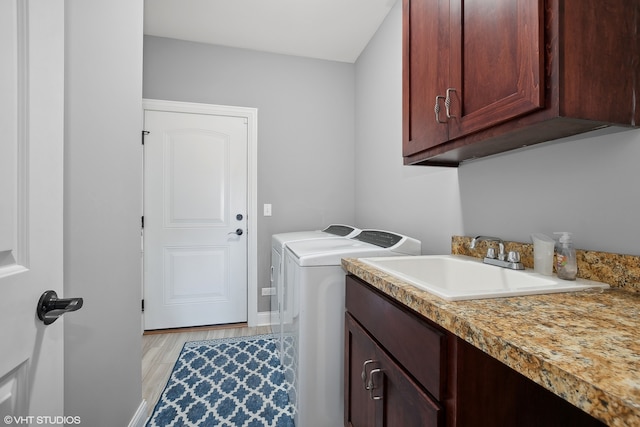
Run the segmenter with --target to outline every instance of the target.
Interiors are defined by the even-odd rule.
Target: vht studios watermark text
[[[7,425],[34,425],[32,424],[41,425],[77,425],[81,424],[81,418],[78,416],[14,416],[8,415],[3,418],[4,423]]]

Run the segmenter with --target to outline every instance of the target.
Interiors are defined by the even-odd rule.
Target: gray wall
[[[451,235],[462,233],[462,227],[457,170],[452,168],[402,166],[402,35],[401,31],[402,15],[401,2],[397,2],[365,50],[356,61],[356,153],[355,160],[356,178],[356,223],[361,227],[383,228],[403,233],[421,240],[423,254],[450,253]]]
[[[516,241],[529,242],[531,232],[541,232],[551,235],[555,231],[572,231],[577,248],[639,255],[640,251],[640,227],[637,222],[640,209],[640,130],[608,129],[463,164],[457,170],[443,171],[436,167],[400,167],[401,123],[401,6],[398,2],[356,64],[356,222],[361,226],[378,224],[423,237],[423,252],[449,252],[449,247],[444,241],[449,234],[462,233],[468,235],[489,234]]]
[[[258,108],[258,289],[270,286],[270,236],[277,232],[319,229],[330,223],[352,223],[354,219],[353,189],[354,185],[354,119],[354,66],[350,64],[280,55],[146,36],[144,40],[144,98],[250,107]],[[273,217],[262,217],[262,206],[265,202],[273,204]],[[261,297],[259,292],[259,311],[269,311],[269,297]]]
[[[465,228],[469,235],[480,234],[496,235],[511,240],[528,242],[531,232],[542,232],[551,236],[554,231],[570,231],[574,233],[574,242],[577,248],[635,255],[640,255],[640,225],[638,221],[640,209],[640,168],[637,163],[640,158],[640,130],[630,130],[614,133],[607,129],[551,143],[532,147],[521,151],[464,164],[459,171],[460,187]]]
[[[65,318],[65,415],[81,416],[82,425],[97,427],[127,426],[141,402],[141,332],[140,311],[141,289],[140,275],[141,149],[140,140],[141,122],[143,0],[67,0],[66,4],[65,123],[65,148],[64,253],[65,295],[84,297],[84,308]]]

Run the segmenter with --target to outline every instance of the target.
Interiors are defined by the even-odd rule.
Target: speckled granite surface
[[[342,261],[344,268],[405,305],[462,338],[578,407],[611,426],[640,426],[640,293],[617,289],[506,298],[451,302],[439,298],[354,259],[347,259]]]

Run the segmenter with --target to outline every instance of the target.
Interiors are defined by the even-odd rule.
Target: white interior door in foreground
[[[247,119],[239,117],[147,110],[145,114],[145,129],[148,133],[145,138],[144,211],[144,264],[145,326],[146,330],[243,322],[247,321]]]
[[[50,425],[49,421],[63,421],[63,319],[47,326],[36,316],[36,308],[41,294],[49,289],[62,295],[63,267],[63,151],[64,99],[64,0],[1,0],[0,5],[0,336],[0,418],[7,425]]]

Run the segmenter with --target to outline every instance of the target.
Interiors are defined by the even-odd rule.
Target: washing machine
[[[270,321],[272,333],[279,338],[278,349],[281,361],[284,357],[283,340],[283,335],[286,328],[292,322],[291,305],[292,307],[291,294],[284,287],[284,280],[285,259],[283,255],[285,246],[289,242],[333,238],[348,238],[356,236],[361,230],[353,226],[340,224],[332,224],[322,230],[290,232],[276,234],[272,235],[271,268],[270,279],[272,288],[276,292],[271,297],[271,312]]]
[[[282,360],[289,389],[289,397],[296,409],[295,426],[316,427],[338,426],[343,424],[343,375],[345,291],[345,272],[341,265],[342,258],[354,258],[380,256],[421,255],[421,242],[410,237],[382,230],[364,230],[354,237],[289,242],[286,246],[285,286],[292,291],[293,315],[291,333],[285,335],[285,341],[290,341],[290,356]]]

